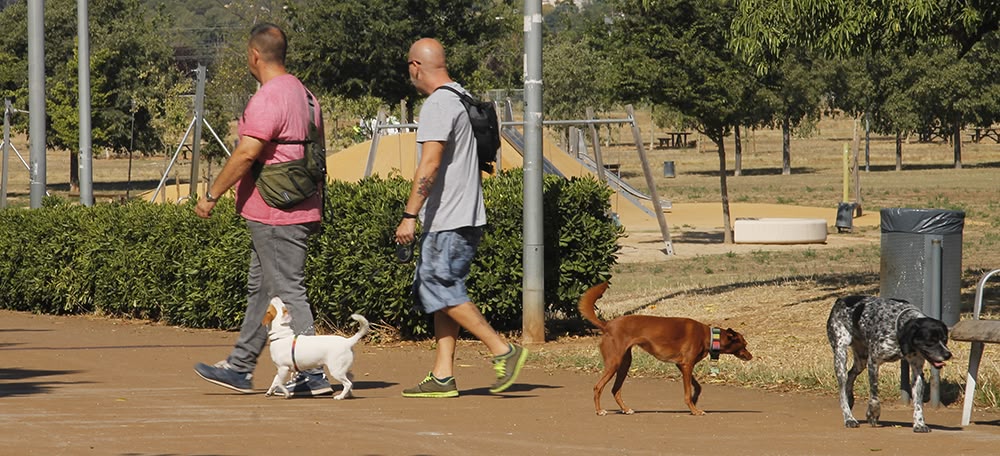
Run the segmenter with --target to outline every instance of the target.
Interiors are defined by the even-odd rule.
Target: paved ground
[[[708,416],[689,416],[681,398],[681,384],[666,380],[630,379],[625,386],[625,398],[638,414],[594,416],[591,397],[596,374],[546,370],[528,364],[518,385],[500,397],[488,394],[491,370],[478,345],[462,345],[458,362],[461,397],[453,399],[403,399],[398,393],[425,374],[431,359],[430,345],[358,346],[355,366],[356,398],[343,401],[328,399],[291,400],[234,394],[199,379],[190,368],[196,361],[215,362],[227,353],[235,334],[85,317],[55,317],[0,311],[0,454],[173,455],[266,455],[289,454],[381,455],[534,455],[619,454],[623,455],[706,454],[794,455],[921,454],[940,452],[955,455],[995,454],[1000,438],[1000,414],[974,413],[974,424],[961,429],[959,406],[926,411],[931,434],[917,435],[910,431],[911,410],[898,404],[886,404],[881,428],[844,429],[834,397],[802,393],[781,393],[706,384],[701,404]],[[266,351],[255,382],[261,393],[275,372]],[[608,394],[605,407],[614,405]]]

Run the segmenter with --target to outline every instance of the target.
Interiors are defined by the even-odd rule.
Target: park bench
[[[985,274],[978,282],[972,319],[960,321],[954,325],[951,331],[951,340],[971,342],[971,346],[962,419],[962,426],[967,426],[970,422],[974,396],[979,366],[986,343],[1000,343],[1000,320],[980,320],[984,288],[988,279],[996,273],[1000,273],[1000,269],[995,269]]]

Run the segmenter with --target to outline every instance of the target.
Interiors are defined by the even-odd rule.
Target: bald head
[[[440,71],[446,69],[445,51],[443,45],[435,39],[431,38],[423,38],[413,43],[409,52],[409,60],[419,62],[424,71]]]
[[[420,93],[429,94],[441,85],[452,82],[447,71],[444,46],[434,38],[422,38],[412,44],[408,54],[408,65],[411,81]]]
[[[285,34],[277,25],[270,23],[260,23],[253,27],[250,33],[249,47],[256,50],[263,61],[267,63],[284,65],[287,49],[287,40]]]

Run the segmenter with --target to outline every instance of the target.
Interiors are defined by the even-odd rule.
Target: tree
[[[729,135],[733,127],[744,121],[753,110],[754,96],[758,89],[758,82],[754,71],[729,50],[727,38],[730,22],[736,11],[730,2],[722,0],[672,0],[653,2],[622,0],[615,4],[619,16],[615,18],[605,52],[619,69],[617,92],[629,101],[648,100],[655,104],[662,104],[690,119],[697,129],[717,145],[720,163],[720,182],[725,242],[732,243],[731,218],[729,208],[724,138]]]
[[[802,46],[839,56],[868,56],[870,60],[887,49],[900,50],[905,56],[912,56],[929,46],[943,49],[954,48],[951,60],[941,62],[941,67],[952,67],[983,41],[994,42],[1000,25],[1000,11],[995,0],[746,0],[739,3],[739,12],[731,26],[733,37],[730,46],[762,73],[774,66],[791,47]],[[961,168],[961,149],[960,132],[962,117],[956,110],[974,109],[967,104],[946,103],[938,105],[950,118],[940,124],[952,126],[955,143],[955,167]],[[955,84],[931,92],[939,94],[955,89]],[[897,168],[900,162],[900,146],[897,136]],[[954,101],[958,95],[952,92],[944,96]],[[955,76],[962,74],[960,69]]]
[[[447,0],[424,1],[382,0],[376,1],[348,0],[333,2],[322,0],[304,0],[289,7],[289,40],[297,43],[290,50],[290,65],[299,69],[298,74],[309,84],[326,89],[330,94],[352,98],[371,95],[393,104],[402,99],[416,99],[416,93],[409,81],[405,58],[411,43],[420,37],[434,37],[443,43],[448,53],[449,70],[452,76],[474,91],[497,86],[506,87],[519,76],[520,63],[509,50],[519,16],[506,3],[487,0]],[[516,69],[510,66],[516,61]]]
[[[782,175],[791,175],[791,150],[790,139],[793,129],[798,129],[804,121],[818,122],[823,89],[820,68],[814,67],[813,60],[804,49],[800,48],[791,53],[763,77],[761,87],[755,98],[761,102],[751,119],[755,116],[766,124],[779,126],[782,132]]]
[[[109,0],[93,3],[89,9],[90,17],[92,105],[92,137],[94,146],[120,152],[133,147],[131,116],[135,116],[135,148],[145,151],[158,150],[163,144],[162,132],[155,127],[153,119],[161,114],[164,98],[177,79],[170,48],[163,39],[166,23],[161,15],[149,14],[137,0]],[[46,146],[70,151],[70,182],[78,182],[76,161],[79,136],[76,6],[75,0],[48,0],[45,12],[45,70],[48,93],[46,107],[48,114]],[[9,45],[6,58],[22,63],[26,70],[27,55],[26,8],[20,3],[0,11],[0,29]],[[27,99],[27,71],[19,74],[5,74],[2,83],[7,95],[21,101]],[[22,131],[26,125],[22,123],[18,126]]]
[[[778,60],[788,47],[805,46],[840,55],[855,55],[874,49],[906,48],[911,50],[927,42],[942,39],[949,40],[957,45],[960,57],[985,37],[995,33],[1000,27],[1000,10],[994,0],[744,0],[738,3],[738,13],[731,24],[732,36],[731,46],[740,56],[763,70]]]
[[[598,24],[603,25],[603,16],[594,16],[597,7],[585,14],[579,12],[573,2],[560,2],[554,11],[544,17],[543,52],[544,57],[543,76],[545,87],[543,91],[543,103],[545,118],[562,119],[583,118],[587,108],[594,108],[597,112],[611,108],[612,101],[614,69],[609,61],[599,51],[600,46],[592,35],[586,32]]]

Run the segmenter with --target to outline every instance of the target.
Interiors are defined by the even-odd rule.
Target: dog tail
[[[369,333],[370,329],[370,324],[366,318],[358,314],[352,314],[351,318],[358,322],[360,327],[357,333],[350,338],[349,339],[352,345],[356,344],[360,339]]]
[[[578,306],[580,311],[584,318],[603,331],[605,330],[605,322],[600,319],[596,314],[595,309],[595,304],[598,299],[601,298],[608,287],[608,282],[604,282],[594,286],[587,290],[580,298]]]

